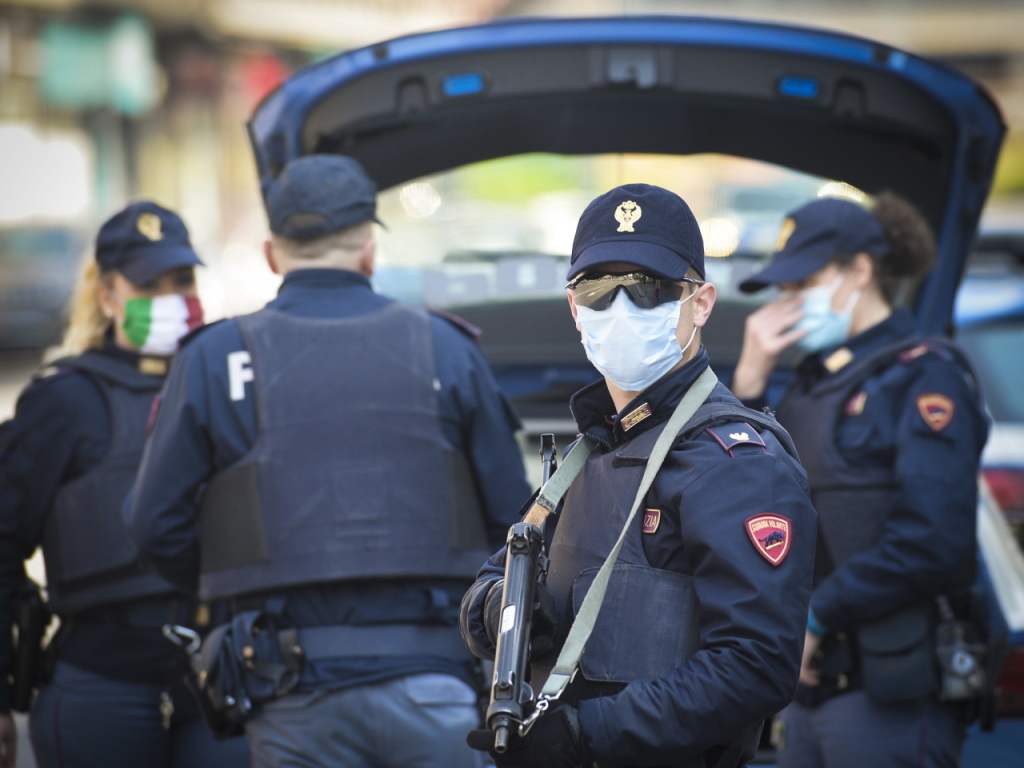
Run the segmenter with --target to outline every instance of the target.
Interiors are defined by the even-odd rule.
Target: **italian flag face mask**
[[[172,294],[146,298],[129,298],[124,303],[124,318],[122,327],[128,340],[144,354],[163,356],[173,355],[177,350],[179,340],[190,331],[203,324],[203,310],[199,299],[195,297],[186,297],[179,294]]]

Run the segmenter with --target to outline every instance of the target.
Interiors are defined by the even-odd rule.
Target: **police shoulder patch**
[[[951,398],[939,393],[926,393],[918,396],[916,402],[919,413],[927,425],[934,431],[938,432],[947,427],[952,420],[955,412],[955,404]]]
[[[752,428],[749,424],[741,422],[736,422],[707,428],[705,429],[731,457],[735,455],[734,451],[738,446],[749,445],[760,447],[766,453],[767,449],[763,440],[757,431]]]
[[[792,525],[790,520],[782,516],[769,513],[762,513],[751,517],[746,520],[744,526],[750,540],[759,554],[763,557],[773,566],[778,566],[785,559],[789,552],[791,543]]]

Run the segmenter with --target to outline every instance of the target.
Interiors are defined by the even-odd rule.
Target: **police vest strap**
[[[462,641],[458,630],[453,627],[404,624],[400,625],[340,625],[304,628],[298,631],[298,643],[305,658],[311,660],[356,657],[406,656],[432,656],[458,661],[468,661],[473,658]]]
[[[573,623],[553,669],[541,690],[541,700],[558,699],[574,676],[587,641],[595,625],[605,594],[609,579],[627,533],[654,479],[678,435],[706,400],[719,381],[709,366],[702,373],[680,402],[658,438],[649,458],[631,510],[616,542],[599,571],[586,595]],[[570,456],[577,452],[574,448]]]
[[[537,499],[524,518],[524,522],[542,527],[548,515],[554,512],[562,498],[586,462],[595,445],[590,439],[582,437],[563,459],[562,463],[539,491]]]

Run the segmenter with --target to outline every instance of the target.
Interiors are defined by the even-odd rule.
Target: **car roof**
[[[964,281],[956,297],[955,316],[957,326],[961,329],[1007,321],[1024,322],[1024,229],[1009,229],[1005,230],[991,230],[980,234],[971,252]]]
[[[948,331],[956,289],[990,184],[1005,128],[996,105],[976,83],[950,67],[880,43],[835,32],[772,23],[688,16],[628,16],[601,18],[520,18],[399,38],[344,53],[298,71],[258,106],[248,127],[264,187],[290,159],[310,153],[344,153],[360,160],[382,189],[477,161],[530,152],[551,152],[569,155],[611,153],[690,154],[712,152],[750,158],[849,183],[871,194],[890,188],[917,204],[936,229],[940,264],[918,294],[916,312],[925,331]]]

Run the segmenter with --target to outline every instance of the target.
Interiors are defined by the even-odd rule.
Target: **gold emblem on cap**
[[[160,241],[163,237],[162,226],[159,217],[155,214],[150,212],[146,212],[139,215],[136,222],[136,228],[145,237],[152,241]]]
[[[782,251],[795,229],[795,221],[791,218],[787,217],[783,222],[777,237],[777,241],[775,247],[776,252]]]
[[[850,363],[854,358],[853,354],[847,347],[841,347],[826,358],[823,362],[824,367],[830,372],[834,373],[840,370]]]
[[[634,232],[633,224],[641,218],[642,214],[642,210],[640,206],[633,201],[624,201],[617,206],[615,210],[614,217],[619,223],[618,232]]]

